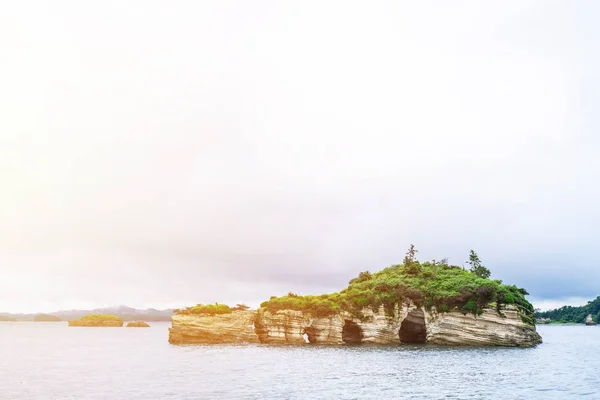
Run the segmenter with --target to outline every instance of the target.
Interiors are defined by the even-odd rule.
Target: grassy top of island
[[[502,305],[516,305],[523,322],[534,325],[533,307],[526,299],[527,291],[512,285],[507,285],[498,280],[489,280],[490,272],[481,262],[475,252],[471,250],[468,263],[471,269],[466,270],[459,266],[449,265],[447,260],[419,262],[416,258],[417,251],[412,244],[402,264],[393,265],[378,272],[364,271],[350,281],[348,287],[338,292],[328,294],[301,296],[291,292],[285,296],[278,297],[274,296],[261,304],[261,308],[272,312],[288,309],[306,312],[316,317],[327,317],[346,310],[359,318],[363,318],[362,311],[367,306],[376,311],[383,307],[387,315],[394,317],[396,306],[410,301],[427,309],[434,307],[440,312],[457,310],[463,313],[481,314],[484,308],[495,308],[500,314]],[[213,315],[230,313],[236,309],[220,303],[213,305],[205,305],[201,304],[181,310],[175,310],[175,314],[204,314]]]
[[[213,304],[199,304],[195,306],[187,307],[184,309],[175,309],[174,313],[178,315],[210,315],[229,314],[234,311],[239,310],[244,311],[249,309],[249,306],[243,304],[239,304],[235,307],[231,307],[225,304],[217,303]]]
[[[69,321],[69,326],[123,326],[123,321],[120,317],[110,314],[89,314],[78,319]]]

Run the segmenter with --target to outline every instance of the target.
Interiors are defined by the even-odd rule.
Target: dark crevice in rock
[[[253,324],[255,334],[257,335],[260,343],[267,343],[268,341],[268,331],[266,327],[262,322],[260,318],[260,315],[257,313],[254,319]]]
[[[345,322],[342,331],[342,339],[344,343],[353,344],[357,343],[361,343],[363,338],[362,330],[358,324],[350,320],[345,320]]]
[[[399,336],[401,343],[412,344],[422,344],[426,343],[426,328],[423,310],[414,310],[409,312],[407,316],[403,321],[399,331]]]

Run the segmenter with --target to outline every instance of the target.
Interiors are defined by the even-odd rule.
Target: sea
[[[391,399],[600,399],[600,326],[537,326],[545,342],[533,348],[501,348],[444,347],[429,345],[372,346],[368,345],[345,346],[203,345],[169,345],[168,340],[168,323],[151,323],[151,328],[108,328],[68,327],[66,323],[2,322],[0,326],[0,399],[38,400],[67,399]]]

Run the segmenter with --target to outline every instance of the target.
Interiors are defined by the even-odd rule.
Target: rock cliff
[[[170,343],[179,344],[256,343],[303,344],[350,344],[361,343],[384,344],[418,344],[508,346],[528,347],[541,343],[541,339],[534,326],[524,323],[515,307],[508,306],[499,312],[495,309],[486,309],[478,316],[455,311],[440,313],[410,304],[395,308],[394,317],[385,314],[382,307],[377,313],[368,308],[363,309],[360,319],[346,312],[341,312],[326,318],[317,318],[301,311],[291,310],[281,310],[273,313],[263,310],[235,311],[229,314],[213,315],[177,315],[172,317],[172,325],[169,336]]]
[[[172,326],[169,330],[169,342],[173,344],[208,344],[231,343],[259,343],[259,337],[254,330],[254,323],[257,313],[256,311],[236,311],[230,314],[208,315],[175,315],[171,318],[172,322]]]
[[[493,309],[484,309],[482,315],[463,314],[459,312],[443,313],[428,316],[426,320],[427,338],[427,343],[451,345],[496,346],[505,346],[528,347],[542,343],[542,338],[537,332],[534,325],[527,324],[523,322],[516,307],[508,306],[499,313]]]

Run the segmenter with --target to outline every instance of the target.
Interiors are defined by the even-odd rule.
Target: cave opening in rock
[[[310,326],[312,327],[306,327],[304,330],[304,335],[303,335],[306,341],[311,344],[316,344],[317,342],[318,329],[314,327]]]
[[[414,310],[409,312],[407,316],[403,321],[399,331],[399,336],[401,343],[412,344],[422,344],[426,343],[426,328],[423,310]]]
[[[361,343],[363,338],[362,330],[358,324],[350,320],[345,320],[345,322],[342,331],[342,338],[343,342],[350,344]]]

